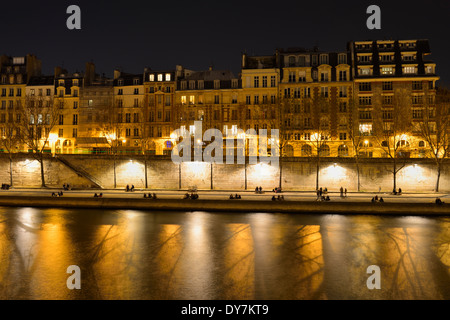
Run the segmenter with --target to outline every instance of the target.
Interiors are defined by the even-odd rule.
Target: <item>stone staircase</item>
[[[55,155],[55,158],[73,171],[80,176],[85,178],[89,180],[94,186],[95,188],[104,189],[99,180],[94,177],[84,170],[74,165],[64,157],[60,155]]]

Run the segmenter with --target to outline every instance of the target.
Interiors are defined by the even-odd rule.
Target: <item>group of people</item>
[[[320,195],[322,196],[318,197],[317,201],[329,201],[331,200],[329,196],[327,195],[328,196]]]
[[[131,185],[131,187],[127,184],[126,188],[126,192],[133,192],[135,188],[134,185]]]
[[[156,193],[148,193],[148,196],[145,192],[143,196],[144,198],[153,199],[157,199],[157,197]]]
[[[344,189],[341,185],[340,190],[340,197],[347,197],[347,188]]]
[[[9,190],[10,186],[9,184],[2,184],[1,189],[4,190]]]
[[[233,194],[230,194],[229,199],[241,199],[241,196],[237,194],[236,193],[234,197]]]
[[[59,197],[63,196],[63,192],[61,191],[60,191],[56,193],[54,192],[52,193],[52,197]]]
[[[378,198],[377,194],[376,196],[372,198],[371,202],[384,202],[383,198],[382,197]]]
[[[263,193],[262,188],[261,186],[255,188],[255,193],[261,193],[259,194]]]
[[[104,195],[101,193],[97,194],[96,192],[94,195],[94,197],[101,197]]]
[[[71,189],[70,185],[65,183],[63,185],[63,189],[66,190],[66,191]]]
[[[272,196],[272,201],[280,200],[280,201],[284,200],[284,196],[282,195],[278,195],[278,197],[275,197],[275,195]]]
[[[190,193],[186,193],[183,199],[188,199],[195,200],[199,198],[198,194],[197,193],[193,193],[189,194]]]
[[[277,187],[275,187],[272,191],[276,193],[281,193],[281,188]]]
[[[324,195],[325,194],[329,193],[328,192],[327,188],[324,188],[324,190],[321,186],[318,190],[317,188],[316,194],[317,196],[317,200],[322,200],[320,199],[325,198]]]
[[[397,192],[395,187],[393,190],[393,194],[396,195],[401,195],[402,194],[402,190],[400,187]]]

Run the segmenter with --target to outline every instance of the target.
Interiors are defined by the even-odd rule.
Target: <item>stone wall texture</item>
[[[102,155],[63,155],[66,164],[49,154],[44,161],[45,180],[48,187],[61,187],[63,183],[68,183],[75,188],[88,188],[96,185],[92,181],[107,189],[114,188],[114,170],[116,174],[116,188],[123,188],[127,185],[133,185],[137,188],[145,188],[145,172],[147,172],[148,189],[161,189],[184,190],[194,186],[201,190],[244,190],[246,185],[248,190],[253,190],[257,186],[261,186],[268,191],[279,185],[280,170],[282,174],[282,186],[284,190],[307,191],[315,190],[317,161],[313,158],[283,158],[281,167],[264,164],[213,164],[201,162],[191,162],[179,164],[173,163],[169,156],[132,156],[115,157]],[[434,192],[436,181],[436,166],[432,159],[410,159],[405,162],[399,162],[399,166],[404,166],[397,174],[397,187],[402,188],[404,192]],[[350,192],[357,191],[357,166],[353,158],[324,158],[320,160],[319,173],[319,186],[335,192],[342,186]],[[361,160],[359,166],[361,191],[389,191],[393,189],[392,160],[375,158]],[[40,164],[29,154],[14,154],[12,167],[14,187],[41,187]],[[0,154],[0,183],[10,183],[9,158],[7,154]],[[442,168],[440,182],[440,191],[450,192],[450,161],[446,160]]]

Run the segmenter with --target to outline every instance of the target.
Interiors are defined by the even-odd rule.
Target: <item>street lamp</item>
[[[369,142],[370,141],[366,140],[364,141],[365,149],[365,156],[368,157],[367,150],[367,149]]]

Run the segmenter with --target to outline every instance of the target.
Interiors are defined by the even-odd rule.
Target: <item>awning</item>
[[[88,148],[99,147],[105,147],[109,148],[110,146],[106,138],[107,137],[78,137],[76,141],[77,145],[77,147],[84,147]]]

